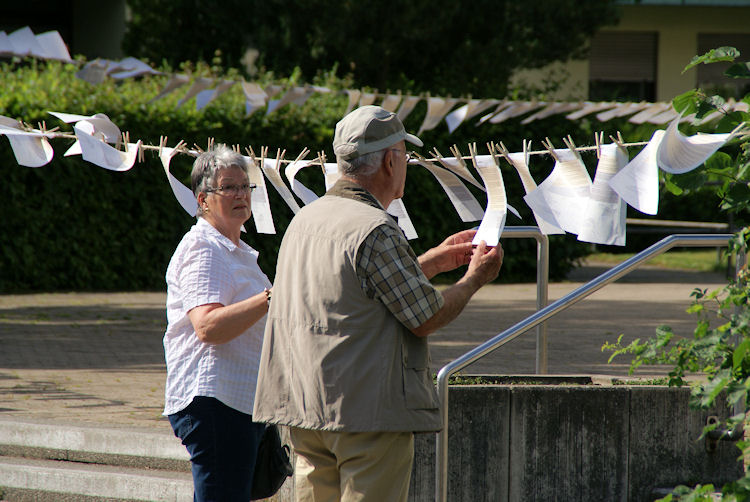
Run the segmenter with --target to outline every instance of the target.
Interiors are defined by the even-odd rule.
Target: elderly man
[[[255,420],[288,425],[297,457],[295,482],[297,501],[406,501],[413,459],[413,433],[440,430],[439,405],[430,370],[426,336],[455,319],[478,288],[497,277],[504,256],[501,247],[488,249],[483,242],[472,250],[473,230],[455,234],[417,258],[393,218],[384,211],[393,200],[403,195],[407,166],[406,141],[421,147],[423,142],[406,131],[396,115],[376,106],[364,106],[348,114],[337,124],[333,143],[341,178],[323,197],[303,208],[292,220],[282,241],[261,358],[253,416]],[[433,275],[468,264],[467,272],[457,283],[440,292],[428,281]]]

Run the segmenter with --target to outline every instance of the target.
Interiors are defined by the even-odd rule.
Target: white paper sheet
[[[580,103],[574,103],[556,102],[550,104],[544,108],[530,115],[522,120],[521,123],[525,125],[534,121],[549,117],[554,115],[563,113],[580,108]]]
[[[0,55],[6,55],[13,54],[13,47],[9,37],[5,31],[0,31]]]
[[[475,167],[482,178],[487,191],[487,207],[477,232],[471,242],[477,246],[481,241],[485,241],[488,246],[497,246],[505,224],[507,213],[507,198],[502,174],[492,155],[474,157]]]
[[[456,210],[463,222],[480,221],[484,215],[484,211],[475,198],[458,177],[448,170],[437,166],[430,162],[426,161],[415,161],[414,163],[420,165],[430,171],[439,183],[448,196],[453,206]]]
[[[626,241],[626,222],[627,204],[609,185],[609,180],[627,164],[629,159],[627,153],[615,144],[609,144],[600,146],[601,152],[584,217],[578,236],[579,241],[608,245],[624,246]]]
[[[526,102],[515,102],[490,118],[489,119],[489,123],[497,124],[518,116],[525,114],[542,107],[546,106],[547,102],[524,101]]]
[[[576,120],[590,114],[595,112],[599,112],[617,107],[619,103],[613,102],[585,102],[579,110],[570,113],[565,117],[570,120]]]
[[[13,32],[8,35],[14,54],[22,56],[32,55],[38,57],[44,57],[44,52],[41,46],[36,39],[35,35],[30,28],[27,26]]]
[[[392,201],[386,210],[390,214],[396,218],[399,226],[404,232],[405,237],[409,240],[417,239],[418,235],[409,216],[401,198]]]
[[[304,87],[296,86],[287,90],[287,91],[279,100],[270,100],[267,107],[266,115],[278,110],[291,103],[297,104],[299,106],[303,105],[306,101],[315,91],[310,87]]]
[[[558,159],[552,172],[535,190],[527,194],[524,199],[535,214],[539,214],[544,220],[555,221],[558,226],[567,232],[577,234],[580,230],[584,208],[588,200],[592,183],[587,171],[579,156],[567,149],[556,149],[555,153]]]
[[[325,169],[325,186],[327,192],[330,188],[337,182],[341,175],[338,169],[337,163],[324,163]]]
[[[6,136],[9,141],[15,157],[18,164],[27,167],[40,167],[50,162],[54,156],[54,152],[47,139],[41,131],[36,131],[30,132],[21,130],[17,121],[0,115],[0,135]]]
[[[429,97],[427,101],[428,108],[422,124],[417,133],[418,136],[425,131],[434,129],[438,124],[451,110],[460,100],[455,98]]]
[[[361,91],[354,89],[347,89],[345,91],[348,97],[348,104],[346,109],[343,115],[346,115],[352,111],[358,103],[361,95]]]
[[[469,102],[455,109],[445,116],[445,120],[450,134],[464,122],[470,119],[497,104],[499,101],[495,99],[488,99],[484,100],[480,99],[471,99]]]
[[[249,181],[257,186],[251,193],[251,210],[254,223],[258,233],[267,234],[276,234],[276,232],[273,220],[267,188],[261,168],[254,163],[251,157],[245,157],[246,162],[248,167]]]
[[[108,75],[116,80],[134,77],[147,74],[152,75],[158,75],[162,73],[152,68],[144,62],[134,57],[128,57],[118,61],[112,61],[107,71]]]
[[[668,126],[657,152],[657,164],[665,171],[676,174],[686,173],[701,165],[730,139],[731,133],[713,134],[699,134],[688,137],[683,135],[678,128],[679,119],[675,119]]]
[[[172,74],[162,90],[155,97],[148,101],[148,103],[154,102],[164,97],[175,90],[185,85],[189,82],[189,78],[187,75],[177,74]]]
[[[236,84],[236,81],[222,80],[212,89],[208,89],[200,92],[196,95],[196,110],[200,110],[210,103],[212,101],[227,91]]]
[[[162,163],[166,176],[174,195],[181,206],[189,215],[195,217],[197,212],[198,203],[192,191],[171,174],[170,169],[171,160],[178,152],[173,148],[163,147],[160,153],[159,157]]]
[[[63,40],[58,31],[49,31],[36,35],[36,40],[42,49],[45,59],[52,59],[67,62],[72,62],[69,52]]]
[[[107,60],[96,59],[88,62],[75,74],[75,76],[93,85],[97,85],[104,81],[108,75],[106,73],[108,66]]]
[[[361,107],[370,105],[374,104],[374,103],[377,98],[376,94],[374,93],[368,93],[362,92],[359,99],[358,107]]]
[[[474,126],[478,126],[487,121],[493,118],[498,114],[513,105],[515,102],[511,101],[503,100],[498,103],[496,108],[492,111],[482,116],[477,122]]]
[[[285,185],[279,172],[276,168],[276,159],[264,159],[262,169],[264,174],[293,212],[295,215],[300,209],[300,208],[291,192],[286,185]]]
[[[78,123],[84,121],[91,125],[94,128],[92,134],[102,138],[107,142],[113,144],[118,144],[121,140],[121,132],[118,126],[112,122],[106,114],[100,113],[89,116],[59,112],[49,111],[48,113],[56,117],[66,123]]]
[[[120,151],[112,147],[108,144],[92,136],[76,125],[74,129],[77,138],[80,144],[82,157],[86,161],[112,171],[127,171],[134,165],[139,148],[141,144],[140,140],[135,144],[129,143],[127,152]]]
[[[526,195],[534,190],[538,187],[531,174],[528,165],[528,156],[523,152],[511,152],[509,155],[511,165],[515,168],[522,182]],[[558,225],[556,220],[552,214],[552,220],[545,220],[544,217],[550,217],[550,214],[538,214],[531,208],[540,232],[545,235],[560,234],[565,234],[564,230]]]
[[[396,111],[401,101],[401,94],[390,94],[384,98],[380,106],[384,109],[393,113]]]
[[[659,194],[659,180],[657,160],[657,152],[665,133],[665,130],[657,130],[644,148],[624,167],[610,179],[609,185],[616,193],[632,207],[643,213],[653,215],[657,214]]]
[[[253,112],[262,107],[266,106],[266,102],[267,96],[265,92],[258,84],[242,81],[241,84],[245,98],[245,102],[246,116],[250,116]]]
[[[397,117],[403,122],[405,121],[407,116],[412,112],[415,107],[419,102],[421,98],[417,96],[406,96],[403,100],[401,104],[397,113]]]
[[[604,122],[617,117],[622,117],[636,113],[650,106],[652,103],[643,102],[638,103],[628,103],[620,104],[613,109],[601,112],[596,115],[597,120]]]
[[[629,118],[628,121],[632,123],[639,124],[647,122],[650,118],[660,114],[670,109],[671,107],[671,103],[653,103]]]
[[[442,166],[464,179],[483,191],[485,191],[484,185],[478,181],[476,179],[468,169],[463,159],[458,159],[455,157],[440,157],[438,160]]]
[[[296,194],[303,202],[306,205],[318,199],[318,197],[315,193],[300,182],[296,180],[296,176],[300,169],[309,166],[319,166],[315,161],[301,160],[302,161],[292,162],[285,167],[284,172],[294,194]]]
[[[184,96],[177,103],[177,107],[181,106],[192,98],[200,93],[200,92],[209,88],[213,85],[214,79],[210,78],[199,77],[195,79],[192,85]]]

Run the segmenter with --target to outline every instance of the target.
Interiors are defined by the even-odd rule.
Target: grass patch
[[[688,250],[677,250],[668,251],[645,262],[646,266],[656,266],[668,269],[702,272],[721,272],[727,269],[727,253],[722,249],[721,255],[714,249]],[[585,261],[589,263],[600,263],[616,265],[632,257],[634,253],[594,253],[586,256]]]

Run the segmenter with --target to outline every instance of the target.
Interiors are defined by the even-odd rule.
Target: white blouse
[[[192,308],[211,303],[219,303],[226,306],[248,298],[272,286],[257,264],[258,252],[242,241],[238,247],[201,217],[197,222],[184,236],[171,259],[166,273],[167,291],[167,328],[163,340],[167,369],[164,415],[170,415],[187,407],[195,396],[215,397],[223,403],[243,413],[252,414],[259,362],[266,317],[260,319],[244,333],[227,343],[216,345],[200,342],[187,314]]]

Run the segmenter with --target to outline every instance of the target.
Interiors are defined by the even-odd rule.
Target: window
[[[654,101],[656,88],[656,67],[658,36],[656,32],[625,31],[601,31],[592,38],[589,62],[589,99],[599,101]]]

